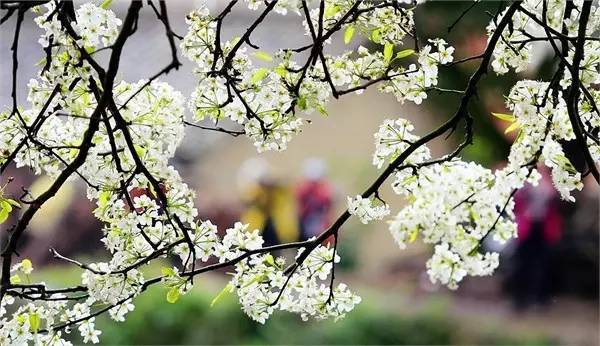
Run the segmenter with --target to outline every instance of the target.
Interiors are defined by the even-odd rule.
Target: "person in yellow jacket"
[[[299,229],[296,205],[294,196],[291,190],[286,186],[278,182],[268,174],[266,167],[257,168],[258,163],[254,162],[253,172],[259,172],[252,181],[247,183],[242,196],[246,205],[246,209],[241,216],[242,223],[248,223],[251,230],[258,229],[260,230],[265,241],[264,246],[269,246],[299,240]]]

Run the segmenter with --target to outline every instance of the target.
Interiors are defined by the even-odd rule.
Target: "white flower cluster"
[[[88,292],[91,298],[100,302],[110,303],[112,305],[117,305],[122,300],[137,293],[144,280],[142,274],[137,270],[133,269],[124,274],[104,274],[110,272],[110,266],[106,263],[95,263],[90,266],[90,270],[87,270],[82,274],[82,284],[88,288]],[[90,271],[96,271],[96,273]]]
[[[172,255],[189,258],[189,247],[173,244],[182,240],[176,232],[172,218],[177,217],[187,226],[199,258],[207,259],[213,251],[210,241],[217,241],[216,228],[205,223],[196,224],[197,212],[193,205],[193,193],[180,179],[176,170],[167,164],[183,137],[184,97],[165,82],[148,83],[144,80],[132,84],[122,81],[113,88],[115,107],[128,128],[128,139],[114,116],[103,116],[93,138],[85,162],[76,172],[88,183],[88,197],[97,202],[96,216],[106,223],[103,241],[112,255],[109,263],[92,263],[81,277],[90,297],[73,305],[61,295],[53,294],[48,297],[56,301],[30,303],[15,310],[10,318],[0,320],[1,344],[21,344],[31,342],[38,344],[69,344],[61,338],[61,332],[37,333],[74,320],[84,342],[98,342],[99,331],[95,329],[93,318],[89,318],[95,306],[115,306],[108,311],[114,320],[123,322],[125,314],[134,309],[130,299],[137,294],[144,281],[142,274],[130,266],[162,247],[170,247]],[[53,177],[58,176],[78,155],[97,101],[88,84],[90,80],[101,86],[100,80],[88,63],[81,59],[80,48],[91,52],[101,43],[106,46],[114,42],[121,22],[112,11],[87,3],[76,10],[77,22],[72,24],[80,39],[74,40],[62,30],[54,11],[56,3],[50,2],[37,10],[40,14],[35,20],[44,31],[40,44],[51,45],[53,58],[37,79],[33,79],[28,83],[30,109],[20,110],[20,116],[12,116],[7,112],[0,113],[2,150],[0,164],[25,140],[35,144],[23,146],[14,159],[18,167],[27,165],[38,174],[43,173]],[[138,156],[147,169],[160,183],[168,203],[165,211],[148,179],[139,173],[134,157]],[[18,283],[31,272],[31,262],[21,262],[13,268],[13,283]],[[1,303],[3,307],[14,300],[6,295]],[[127,196],[121,193],[125,188]]]
[[[491,234],[496,240],[504,241],[515,236],[516,230],[512,212],[513,204],[510,200],[513,189],[523,186],[523,180],[515,179],[517,174],[506,175],[503,170],[495,173],[475,163],[469,163],[459,160],[453,160],[448,162],[422,167],[411,176],[410,171],[403,180],[394,182],[394,190],[409,198],[410,204],[399,212],[390,222],[390,230],[398,245],[402,248],[419,237],[426,243],[436,244],[434,256],[427,262],[428,272],[433,282],[438,281],[454,289],[465,275],[489,275],[498,266],[498,255],[494,253],[480,253],[480,241]]]
[[[299,133],[304,120],[296,115],[297,110],[307,115],[316,110],[326,115],[325,105],[334,93],[345,90],[361,93],[368,81],[380,81],[380,91],[393,94],[401,101],[407,100],[420,104],[427,96],[426,91],[437,84],[438,65],[451,62],[454,49],[441,39],[433,40],[416,54],[411,48],[394,53],[394,45],[399,43],[413,27],[412,10],[398,11],[389,6],[376,7],[367,11],[370,5],[361,2],[358,9],[365,9],[352,24],[340,25],[345,28],[345,40],[351,39],[354,32],[358,32],[377,44],[384,45],[384,50],[373,52],[362,46],[354,53],[349,51],[337,56],[326,54],[314,64],[298,63],[294,60],[296,53],[287,49],[277,51],[273,55],[260,51],[250,54],[247,47],[239,44],[239,38],[223,42],[217,42],[217,18],[212,17],[207,7],[203,6],[188,15],[187,20],[190,27],[181,45],[184,55],[197,64],[195,72],[200,81],[189,102],[189,107],[197,121],[209,118],[216,122],[226,117],[244,126],[246,135],[253,141],[259,152],[267,150],[284,150],[295,134]],[[337,0],[327,2],[323,16],[323,30],[341,29],[339,22],[354,5],[353,1]],[[305,34],[310,37],[313,29],[319,25],[319,8],[312,8],[310,12],[312,24],[304,20]],[[290,10],[298,12],[299,1],[277,2],[274,10],[283,14]],[[417,55],[417,62],[405,67],[396,63],[413,55]],[[256,67],[251,57],[270,63],[271,67]],[[249,1],[249,8],[256,9],[263,2]],[[332,40],[326,39],[325,46]]]
[[[426,45],[419,51],[417,60],[418,64],[412,64],[406,69],[401,68],[397,71],[393,71],[397,76],[384,83],[380,86],[379,90],[386,93],[391,93],[395,95],[398,101],[403,102],[407,100],[417,104],[421,104],[423,100],[427,98],[426,92],[428,88],[437,86],[438,80],[438,65],[446,64],[452,62],[454,47],[448,47],[443,39],[429,40],[432,45]]]
[[[421,236],[424,242],[435,244],[433,257],[427,262],[428,273],[433,282],[439,282],[453,288],[467,275],[488,275],[498,266],[498,253],[481,253],[481,243],[485,237],[492,236],[495,240],[503,242],[516,236],[516,226],[514,222],[512,194],[526,182],[536,185],[541,175],[533,168],[539,161],[551,169],[554,186],[564,199],[574,201],[571,191],[582,188],[581,175],[573,166],[563,151],[561,142],[574,140],[575,136],[562,91],[550,92],[548,82],[522,80],[514,86],[507,97],[507,107],[513,114],[494,114],[511,125],[507,131],[518,129],[519,133],[511,148],[507,166],[494,172],[481,166],[456,159],[445,162],[426,162],[430,157],[430,151],[424,146],[416,148],[403,162],[392,185],[395,192],[406,197],[410,203],[390,221],[390,231],[401,248]],[[500,75],[512,68],[517,72],[527,69],[531,53],[531,41],[526,42],[515,50],[513,46],[532,37],[545,34],[542,27],[523,12],[517,12],[513,18],[512,26],[504,31],[494,51],[493,70]],[[600,82],[600,50],[597,40],[586,40],[584,45],[585,55],[581,65],[580,78],[589,95],[581,95],[578,101],[579,115],[582,126],[593,129],[600,125],[594,106],[600,99],[600,93],[589,85]],[[375,135],[376,143],[373,164],[380,168],[387,162],[392,161],[411,147],[418,137],[411,134],[412,126],[404,119],[385,121]],[[566,1],[549,1],[545,20],[554,30],[561,31]],[[582,2],[574,2],[575,8],[564,22],[571,35],[576,35]],[[525,1],[522,6],[541,19],[542,13],[542,1]],[[590,136],[586,136],[588,147],[594,161],[600,160],[600,146]],[[566,90],[572,80],[567,68],[559,83]],[[587,27],[587,34],[592,36],[598,31],[600,22],[596,21]],[[437,41],[440,61],[445,54],[443,41]],[[492,21],[488,27],[489,36],[496,30],[496,22]],[[599,12],[593,8],[591,20],[598,19]]]
[[[6,306],[15,305],[15,298],[11,296],[6,296],[2,301],[0,307],[0,327],[0,344],[5,345],[27,345],[31,343],[38,345],[61,345],[70,346],[72,343],[63,339],[62,331],[50,332],[43,334],[37,332],[48,326],[67,321],[71,318],[78,318],[75,313],[76,309],[70,310],[66,310],[66,302],[63,300],[50,301],[35,304],[31,303],[23,304],[15,308],[11,319],[6,319]],[[60,298],[65,296],[57,295],[53,295],[52,298]],[[89,341],[97,341],[97,333],[96,338]]]
[[[509,160],[511,167],[515,169],[527,164],[541,151],[541,158],[543,163],[552,170],[552,178],[554,185],[564,199],[574,201],[574,197],[570,195],[571,190],[580,189],[584,186],[581,182],[581,175],[573,166],[565,155],[559,142],[574,140],[575,136],[569,118],[565,102],[561,93],[554,103],[547,94],[548,83],[526,80],[518,82],[512,89],[507,98],[507,107],[514,113],[510,115],[504,115],[506,119],[519,127],[520,132],[511,149]],[[599,145],[595,143],[590,145],[591,150]]]
[[[2,344],[39,343],[65,343],[60,332],[46,332],[62,324],[74,324],[85,342],[98,342],[100,334],[90,316],[98,306],[107,308],[112,320],[124,321],[126,314],[134,309],[133,300],[144,285],[145,278],[136,268],[148,258],[173,256],[181,259],[183,269],[163,270],[162,282],[169,290],[167,301],[174,302],[191,288],[191,279],[184,272],[192,269],[195,260],[204,261],[217,257],[221,262],[230,261],[262,246],[263,240],[257,230],[249,231],[247,225],[237,224],[220,240],[216,228],[210,221],[198,221],[193,192],[169,163],[183,137],[184,98],[167,83],[142,81],[136,83],[118,82],[113,89],[115,103],[108,114],[102,115],[84,164],[76,171],[88,184],[88,197],[98,205],[93,214],[105,223],[103,242],[111,255],[110,261],[88,264],[82,275],[82,284],[90,297],[82,301],[59,300],[50,302],[39,301],[18,307],[9,318],[0,319]],[[54,9],[54,2],[38,9],[40,16],[35,20],[44,31],[40,44],[52,46],[53,58],[40,76],[29,83],[30,109],[20,110],[20,117],[11,116],[8,112],[1,112],[2,128],[0,135],[3,147],[1,162],[25,139],[39,145],[23,146],[14,159],[18,166],[28,166],[38,174],[57,176],[77,157],[97,101],[87,81],[102,85],[93,68],[81,58],[81,49],[91,52],[101,44],[105,46],[114,43],[121,22],[112,12],[87,3],[75,11],[78,21],[72,26],[81,38],[75,41],[63,31],[55,16],[48,16]],[[281,292],[281,300],[269,308],[296,312],[307,318],[341,317],[361,300],[340,283],[331,294],[325,280],[332,268],[332,251],[316,248],[291,275],[288,285],[273,286]],[[257,115],[249,120],[241,112],[237,116],[248,134],[267,149],[286,143],[303,121],[299,118],[285,118],[282,110],[292,104],[277,72],[259,70],[246,77],[241,87],[246,97],[250,95],[258,101],[249,101]],[[330,91],[316,86],[321,82],[311,77],[299,87],[305,98],[297,102],[301,108],[321,110]],[[255,319],[264,321],[264,311],[259,313],[262,296],[252,294],[254,286],[244,284],[237,287],[244,310]],[[249,263],[264,255],[257,254],[237,264],[234,286],[266,269]],[[195,41],[191,44],[196,59],[210,65],[211,55],[202,51],[202,28],[196,27]],[[206,78],[202,85],[202,97],[222,97],[218,79]],[[14,266],[12,280],[16,283],[31,272],[31,262],[23,262]],[[210,108],[196,100],[200,110],[195,115],[219,119],[223,111]],[[233,59],[235,67],[250,62],[241,49]],[[5,306],[14,303],[12,296],[5,296],[2,302],[2,315],[6,314]],[[265,292],[271,290],[272,282],[257,282]],[[37,128],[32,137],[24,125]],[[293,83],[295,77],[288,74],[286,83]],[[49,298],[60,299],[66,296],[51,294]],[[263,131],[265,126],[271,130],[266,137]],[[230,43],[224,50],[231,50],[234,43]],[[280,280],[286,275],[279,269]],[[116,118],[114,108],[122,121]]]
[[[7,310],[16,300],[8,293],[0,303],[0,344],[68,345],[62,334],[77,329],[85,342],[98,343],[101,332],[95,328],[94,314],[104,307],[115,321],[121,321],[134,309],[133,300],[149,282],[160,282],[168,288],[167,301],[173,303],[192,288],[195,265],[212,260],[235,267],[235,274],[223,292],[236,291],[243,310],[261,324],[277,309],[297,313],[304,319],[341,318],[361,301],[345,284],[334,285],[332,271],[339,258],[334,249],[310,241],[290,265],[266,252],[260,233],[238,222],[220,238],[214,224],[199,219],[192,190],[169,163],[184,135],[185,100],[183,95],[162,81],[117,82],[113,89],[114,101],[105,112],[98,112],[94,86],[102,86],[99,76],[82,55],[114,44],[122,21],[111,11],[87,2],[76,10],[73,26],[77,39],[64,32],[55,12],[55,1],[37,8],[36,24],[43,30],[39,43],[48,48],[53,59],[42,62],[42,73],[28,83],[30,108],[19,108],[17,115],[0,111],[0,165],[18,148],[14,161],[18,167],[27,166],[36,173],[57,177],[80,153],[90,123],[99,119],[84,162],[75,173],[88,183],[87,197],[96,203],[95,216],[104,223],[102,242],[112,257],[106,262],[83,264],[82,285],[87,294],[75,301],[60,293],[32,293],[31,301]],[[258,150],[284,150],[305,121],[296,114],[326,113],[325,104],[336,93],[362,92],[368,85],[379,83],[379,90],[419,105],[427,96],[427,90],[438,85],[438,66],[452,62],[454,49],[441,39],[430,40],[418,53],[408,49],[395,51],[395,46],[413,29],[413,7],[397,11],[386,3],[327,0],[323,12],[309,0],[309,19],[303,23],[307,38],[320,23],[323,45],[331,44],[334,29],[343,32],[343,41],[350,42],[355,32],[383,48],[380,52],[364,48],[334,56],[324,51],[312,61],[297,63],[301,52],[283,49],[271,54],[253,50],[247,39],[217,42],[217,21],[204,5],[187,16],[189,29],[181,45],[184,55],[196,63],[197,87],[187,103],[196,121],[229,119],[241,125]],[[427,266],[431,279],[454,288],[466,275],[489,275],[498,265],[498,254],[481,251],[480,243],[488,236],[503,242],[515,236],[512,194],[527,182],[535,184],[540,176],[533,168],[538,161],[551,168],[554,185],[564,199],[572,200],[571,191],[581,188],[581,176],[566,157],[560,143],[576,138],[561,90],[549,95],[549,83],[525,80],[517,83],[506,98],[511,114],[496,114],[519,131],[505,168],[494,171],[456,158],[434,161],[427,146],[413,147],[418,138],[407,119],[386,120],[376,133],[373,164],[379,168],[402,157],[402,165],[395,167],[393,189],[410,203],[390,220],[390,231],[401,248],[419,238],[435,247]],[[517,12],[511,30],[506,29],[494,52],[493,68],[498,74],[526,69],[531,53],[529,43],[515,52],[510,45],[528,38],[541,28],[522,12]],[[580,77],[585,92],[577,101],[581,125],[596,130],[600,125],[595,104],[600,104],[600,91],[589,86],[600,81],[600,41],[586,39]],[[365,224],[386,217],[391,209],[376,195],[348,197],[348,212]],[[575,35],[582,1],[563,23],[565,1],[549,1],[546,21],[558,31],[565,24],[571,36]],[[160,280],[147,280],[138,268],[150,260],[167,257],[180,259],[181,266],[163,269]],[[276,13],[303,13],[303,3],[297,0],[282,0],[275,3],[245,0],[251,10],[271,5]],[[14,286],[28,280],[33,267],[29,259],[12,266],[10,281]],[[587,35],[596,35],[600,22],[600,12],[593,8]],[[587,135],[588,146],[594,160],[600,160],[600,145]],[[541,8],[537,1],[525,1],[522,7],[541,17]],[[565,90],[571,79],[568,69],[557,83]],[[343,18],[352,8],[360,10],[352,22]],[[487,30],[492,35],[497,25],[491,22]]]
[[[511,27],[502,33],[502,38],[495,47],[492,68],[497,74],[504,74],[513,68],[517,73],[526,70],[531,60],[534,43],[541,41],[532,38],[546,37],[547,33],[539,23],[545,21],[551,30],[561,32],[564,24],[567,30],[566,36],[576,37],[581,9],[584,1],[573,1],[574,9],[570,11],[570,16],[564,18],[567,1],[556,0],[548,1],[527,0],[522,2],[521,6],[530,13],[537,17],[538,21],[533,20],[525,12],[516,12],[513,18]],[[598,71],[600,48],[600,42],[592,40],[587,40],[584,49],[586,53],[582,62],[582,68],[581,78],[583,83],[598,82]],[[593,37],[600,28],[600,15],[597,7],[593,7],[586,31],[588,35]],[[489,36],[496,30],[497,24],[492,19],[487,28]],[[547,7],[544,19],[544,3]],[[571,74],[566,70],[567,78]],[[544,43],[549,46],[549,42]]]
[[[507,167],[494,172],[479,165],[455,159],[445,162],[427,163],[430,153],[427,147],[423,146],[417,148],[408,155],[397,172],[392,187],[395,192],[407,198],[410,204],[399,212],[390,222],[390,231],[401,249],[418,238],[428,243],[436,244],[433,256],[427,263],[428,273],[434,282],[439,282],[453,288],[467,275],[490,275],[498,264],[498,253],[481,253],[480,244],[485,237],[492,236],[495,240],[503,242],[516,236],[516,228],[512,211],[514,204],[511,198],[515,190],[523,186],[526,181],[536,184],[540,176],[536,171],[527,169],[542,147],[562,152],[559,145],[549,145],[545,137],[559,136],[564,139],[572,138],[572,132],[564,128],[569,125],[567,115],[556,111],[566,112],[564,105],[552,109],[550,102],[541,110],[549,116],[554,113],[555,130],[537,117],[537,108],[532,106],[542,101],[537,92],[545,90],[546,84],[524,81],[512,90],[508,98],[511,109],[515,111],[515,115],[498,115],[521,125],[521,134],[513,146]],[[391,162],[412,146],[420,138],[412,134],[413,126],[406,119],[384,120],[375,136],[375,151],[372,163],[380,168],[387,162]],[[571,174],[557,185],[558,190],[573,190],[572,184],[579,184],[580,177],[571,170]],[[354,202],[350,207],[350,213],[355,215],[358,203]],[[568,160],[562,155],[559,163],[568,168]],[[560,167],[550,166],[561,173]],[[543,130],[548,125],[548,131]]]
[[[9,153],[13,152],[27,136],[26,126],[35,128],[36,138],[28,138],[38,146],[24,146],[15,159],[17,166],[29,166],[38,174],[43,171],[53,176],[59,173],[64,163],[72,160],[76,155],[95,103],[94,95],[88,90],[87,84],[90,78],[97,78],[90,65],[81,59],[81,50],[93,51],[100,39],[106,44],[112,43],[116,37],[117,29],[121,22],[112,11],[102,9],[92,4],[86,4],[76,12],[77,24],[73,23],[73,28],[81,38],[76,41],[63,31],[55,12],[56,2],[49,2],[42,8],[38,8],[40,15],[34,19],[43,32],[39,41],[42,46],[49,48],[52,58],[49,62],[44,59],[39,63],[44,67],[38,78],[30,80],[28,84],[29,91],[27,100],[31,105],[30,109],[19,109],[20,115],[11,117],[9,112],[1,112],[0,117],[3,127],[0,133],[0,146],[5,150],[0,157],[0,163],[5,162]],[[40,145],[48,146],[48,150],[38,150]],[[91,12],[96,13],[93,19],[87,14]]]
[[[216,246],[215,256],[219,257],[219,261],[223,262],[234,259],[242,255],[246,250],[255,250],[261,248],[264,241],[260,235],[258,230],[248,231],[249,225],[236,222],[233,228],[227,229],[221,243]]]
[[[351,197],[347,197],[348,212],[352,215],[357,216],[363,224],[368,224],[370,221],[383,219],[385,216],[389,215],[390,211],[388,204],[379,205],[375,205],[372,198],[364,198],[358,195],[353,198]]]
[[[329,278],[334,264],[340,260],[334,249],[320,245],[309,254],[299,266],[295,264],[285,269],[285,258],[275,258],[270,254],[254,255],[245,261],[236,264],[236,273],[229,287],[236,290],[243,310],[253,319],[263,324],[275,310],[287,311],[300,314],[304,321],[310,317],[320,319],[331,317],[341,318],[362,300],[350,291],[346,285],[341,283],[335,287],[331,286]],[[300,248],[296,260],[300,257],[305,249]]]
[[[386,162],[391,163],[414,142],[420,138],[410,132],[414,130],[413,125],[406,119],[400,118],[396,120],[386,119],[375,134],[375,151],[373,157],[373,163],[377,168],[381,168]],[[417,164],[423,162],[431,157],[428,147],[422,146],[417,149],[405,160],[405,164]]]
[[[121,20],[111,11],[107,10],[101,11],[101,8],[92,3],[84,3],[76,12],[77,21],[74,25],[74,29],[81,34],[81,42],[84,47],[97,47],[101,42],[104,47],[113,44],[119,32],[118,28],[121,24]]]
[[[507,106],[514,114],[495,114],[500,118],[511,123],[513,128],[519,128],[519,134],[513,145],[505,168],[494,172],[475,164],[458,160],[416,168],[429,157],[429,151],[422,146],[404,161],[408,167],[399,171],[393,184],[394,191],[407,197],[412,204],[402,210],[390,223],[390,231],[401,248],[421,236],[425,242],[436,244],[433,257],[427,262],[428,272],[433,282],[438,281],[453,288],[467,275],[488,275],[498,266],[498,256],[494,253],[480,253],[480,242],[490,234],[498,241],[505,241],[516,236],[516,226],[514,222],[512,194],[527,181],[535,185],[540,176],[535,170],[529,170],[538,160],[552,169],[552,180],[557,190],[565,200],[575,201],[570,191],[582,188],[581,176],[565,155],[559,142],[575,139],[565,102],[560,92],[554,99],[548,92],[549,83],[525,80],[517,83],[507,97]],[[392,160],[407,149],[418,138],[410,134],[412,128],[406,120],[400,119],[395,121],[386,120],[376,135],[376,148],[373,163],[380,168],[388,157]],[[598,127],[598,120],[592,117],[589,104],[582,99],[580,105],[585,123]],[[588,143],[595,160],[599,160],[597,143]],[[592,95],[597,96],[595,90]]]

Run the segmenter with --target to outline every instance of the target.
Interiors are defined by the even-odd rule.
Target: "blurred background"
[[[397,248],[383,221],[364,226],[353,217],[343,228],[340,239],[340,281],[348,282],[364,299],[358,308],[344,320],[302,323],[298,317],[277,312],[263,327],[242,314],[233,296],[226,297],[211,309],[210,303],[227,282],[224,271],[200,276],[193,291],[173,305],[166,303],[164,289],[155,287],[135,301],[135,309],[122,324],[99,318],[103,344],[561,344],[598,345],[598,278],[599,272],[598,185],[587,180],[583,191],[576,194],[577,203],[562,203],[545,181],[539,189],[526,188],[517,195],[517,217],[521,238],[503,246],[489,242],[485,247],[501,252],[501,267],[493,277],[467,278],[456,292],[431,284],[425,272],[425,262],[433,249],[416,241],[404,251]],[[264,230],[270,243],[307,238],[323,230],[345,207],[345,196],[362,192],[379,173],[371,163],[374,133],[385,118],[404,117],[412,121],[418,134],[426,133],[453,113],[458,100],[456,95],[430,93],[421,108],[397,103],[394,97],[371,90],[359,96],[349,95],[328,104],[328,116],[312,115],[302,134],[293,139],[286,152],[257,155],[253,145],[244,138],[189,128],[173,162],[189,185],[197,189],[197,206],[202,217],[212,219],[222,231],[240,219]],[[100,242],[101,226],[93,217],[82,182],[72,181],[34,219],[20,248],[21,256],[31,258],[36,269],[32,278],[59,286],[80,283],[79,270],[52,259],[48,249],[52,246],[64,255],[84,261],[97,261],[108,257]],[[506,112],[503,96],[519,78],[548,79],[554,67],[549,50],[538,47],[531,69],[519,75],[493,76],[483,79],[477,100],[470,105],[476,128],[475,144],[464,151],[463,157],[490,167],[498,167],[506,157],[512,137],[504,135],[504,124],[495,121],[490,112]],[[417,10],[417,31],[422,40],[441,36],[456,48],[455,60],[479,54],[486,47],[485,27],[500,4],[491,1],[478,4],[449,33],[449,28],[471,2],[428,2]],[[150,76],[169,62],[169,53],[162,29],[149,8],[144,8],[137,33],[127,43],[118,78],[132,82]],[[272,15],[252,39],[265,51],[299,45],[305,41],[298,16]],[[25,106],[27,81],[35,76],[43,52],[37,41],[39,33],[30,12],[22,30],[19,48],[19,101]],[[0,27],[0,105],[10,105],[11,61],[10,50],[14,26],[14,18]],[[13,178],[6,191],[17,198],[26,186],[34,195],[43,191],[50,181],[13,166],[1,178],[0,185]],[[477,62],[440,69],[440,88],[463,89]],[[183,68],[162,78],[188,96],[195,86],[192,64],[182,57]],[[239,5],[224,24],[226,37],[239,36],[257,14]],[[193,1],[168,1],[171,22],[176,33],[185,34],[184,16],[197,4]],[[439,156],[452,150],[461,138],[459,133],[446,141],[440,140],[429,146]],[[334,35],[331,53],[369,44],[356,36],[348,47]],[[403,205],[387,186],[382,195],[396,213]],[[566,149],[576,167],[583,161],[567,142]],[[111,8],[122,15],[128,2],[115,0]],[[6,240],[6,229],[16,220],[15,216],[0,227],[2,241]],[[207,1],[214,12],[226,1]],[[159,266],[147,268],[149,273],[160,271]]]

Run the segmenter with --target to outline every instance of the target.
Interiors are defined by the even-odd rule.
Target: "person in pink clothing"
[[[551,289],[551,277],[550,264],[552,249],[560,240],[563,220],[560,210],[560,199],[557,191],[553,188],[550,173],[546,167],[538,167],[542,176],[537,186],[527,185],[518,191],[515,196],[515,216],[518,228],[517,246],[515,253],[515,266],[513,276],[513,299],[516,307],[520,309],[526,308],[532,304],[544,304],[548,302]]]
[[[333,193],[330,183],[325,179],[326,167],[324,161],[317,159],[308,159],[304,164],[303,172],[304,178],[297,186],[296,190],[296,194],[299,218],[300,232],[301,240],[306,240],[312,237],[317,236],[327,228],[331,221],[331,212],[333,201]]]

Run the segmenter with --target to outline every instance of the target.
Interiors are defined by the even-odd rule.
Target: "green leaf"
[[[327,6],[325,10],[324,15],[325,18],[329,18],[333,16],[339,12],[340,10],[340,6],[336,4],[332,6]]]
[[[211,308],[217,303],[226,295],[233,292],[233,285],[230,283],[226,285],[220,292],[211,302],[210,306]]]
[[[288,73],[287,69],[283,66],[277,66],[274,70],[275,73],[282,77],[284,77]]]
[[[376,29],[372,31],[371,36],[371,40],[376,43],[379,43],[381,40],[381,34],[379,29]]]
[[[74,158],[76,157],[78,153],[78,149],[74,148],[72,148],[71,150],[70,148],[69,154],[70,158]]]
[[[10,283],[13,284],[18,284],[22,282],[22,281],[19,275],[17,274],[16,274],[10,277]]]
[[[14,200],[9,198],[4,198],[4,201],[8,202],[10,204],[15,207],[20,208],[20,204]]]
[[[262,51],[258,51],[253,54],[256,58],[268,62],[272,62],[273,60],[273,58],[267,53]]]
[[[179,299],[180,295],[180,293],[177,287],[173,287],[167,292],[166,299],[168,303],[174,304]]]
[[[22,270],[25,272],[30,271],[33,267],[32,268],[32,263],[30,259],[29,259],[26,258],[21,261]]]
[[[323,116],[328,116],[328,114],[326,108],[322,105],[317,105],[317,107],[316,107],[319,113]]]
[[[347,27],[344,33],[344,43],[346,44],[350,43],[354,34],[355,30],[355,29],[353,25],[351,25]]]
[[[555,155],[553,159],[553,161],[560,165],[562,168],[573,174],[577,173],[577,171],[570,161],[566,156],[562,155]]]
[[[146,151],[147,150],[142,147],[136,144],[134,144],[134,148],[136,153],[138,156],[138,157],[143,158],[145,155]]]
[[[157,194],[155,190],[153,185],[151,184],[149,184],[148,187],[149,193],[150,191],[151,196],[155,196],[156,198]]]
[[[265,68],[259,68],[253,75],[251,79],[251,80],[253,83],[257,83],[263,80],[267,75],[269,71],[269,69]]]
[[[307,101],[305,97],[299,97],[297,103],[298,107],[302,110],[306,110],[307,106]]]
[[[496,117],[500,119],[505,121],[512,122],[516,121],[516,118],[511,114],[500,113],[496,113],[492,112],[491,114]]]
[[[38,313],[31,313],[33,314],[29,314],[29,318],[30,332],[35,333],[36,333],[39,331],[41,323],[40,317],[36,314]]]
[[[417,176],[413,175],[411,175],[403,180],[401,184],[403,186],[410,184],[417,181]]]
[[[169,267],[162,267],[161,270],[162,275],[165,276],[177,276],[177,274],[173,268]]]
[[[408,242],[410,243],[414,242],[417,238],[418,234],[418,229],[416,229],[412,231],[409,236]]]
[[[517,143],[518,143],[523,139],[524,135],[523,131],[521,128],[518,133],[514,142]]]
[[[46,64],[46,57],[41,58],[35,65],[38,66],[42,66]]]
[[[274,257],[270,254],[269,253],[266,257],[265,255],[265,263],[266,263],[272,266],[276,266],[275,265]]]
[[[519,122],[515,121],[507,128],[506,129],[504,133],[506,134],[511,132],[515,130],[520,128],[521,126],[521,124]]]
[[[26,320],[27,316],[26,318],[25,314],[21,314],[17,315],[15,319],[18,323],[20,325],[24,324]]]
[[[106,8],[107,10],[112,2],[112,0],[105,0],[105,2],[104,0],[100,6],[101,8],[106,10]]]
[[[8,202],[2,201],[0,203],[0,224],[6,221],[11,210],[12,210],[12,207]]]
[[[479,221],[479,217],[477,213],[471,208],[469,208],[469,212],[470,216],[471,217],[473,221],[477,222]]]
[[[4,223],[7,220],[9,212],[5,209],[1,209],[0,212],[0,224]]]
[[[234,46],[240,41],[241,37],[238,36],[234,37],[231,41],[231,45]]]
[[[394,45],[391,43],[386,43],[384,47],[384,51],[383,53],[384,57],[384,61],[389,64],[391,62],[393,54]]]
[[[4,209],[8,210],[9,214],[11,212],[13,208],[12,209],[12,204],[7,201],[7,199],[0,198],[0,206],[3,210]]]
[[[101,191],[98,196],[98,205],[100,208],[104,208],[108,203],[110,199],[111,193],[110,191]]]
[[[410,56],[414,54],[416,52],[412,49],[406,49],[401,51],[396,54],[395,59],[402,59]]]

